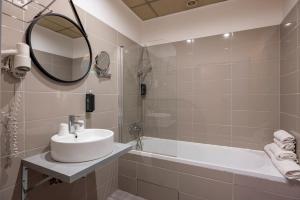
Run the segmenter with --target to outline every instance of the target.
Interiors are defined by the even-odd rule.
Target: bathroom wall
[[[27,74],[25,79],[21,81],[16,80],[4,72],[1,73],[0,92],[1,112],[7,111],[10,104],[19,93],[22,97],[18,119],[18,144],[19,152],[16,157],[12,157],[8,139],[10,138],[6,133],[5,128],[1,122],[0,127],[1,148],[0,157],[0,199],[4,200],[19,199],[20,191],[20,182],[18,181],[20,177],[20,158],[48,150],[50,137],[57,132],[59,123],[67,121],[67,115],[72,114],[79,115],[86,120],[86,126],[89,128],[104,128],[113,130],[115,133],[115,139],[118,140],[118,81],[117,56],[119,45],[135,44],[127,38],[89,14],[79,9],[79,14],[86,30],[92,47],[93,55],[94,56],[104,50],[110,54],[111,60],[111,67],[112,79],[99,79],[93,70],[89,74],[84,80],[74,84],[63,84],[51,80],[44,75],[33,65],[32,70]],[[103,199],[113,190],[117,187],[117,162],[112,162],[90,175],[85,179],[80,180],[73,184],[61,184],[50,186],[47,183],[31,193],[29,199]],[[1,32],[2,38],[2,42],[1,49],[15,48],[15,44],[24,40],[24,33],[28,25],[3,15],[2,16]],[[3,10],[20,18],[30,19],[38,10],[31,6],[27,11],[23,13],[18,9],[2,1]],[[85,114],[85,94],[90,88],[96,96],[96,111],[90,114]],[[73,15],[67,0],[59,0],[51,7],[54,11],[74,19]],[[30,171],[30,184],[32,184],[42,177],[38,174]],[[41,1],[45,3],[49,1]]]
[[[299,55],[300,51],[299,44],[300,46],[299,37],[300,32],[299,27],[299,2],[291,11],[283,21],[280,26],[280,36],[281,44],[280,85],[280,128],[288,131],[292,133],[296,136],[298,142],[297,148],[297,152],[300,157],[300,95],[299,97],[300,89],[300,84]]]
[[[231,33],[228,37],[218,35],[195,39],[189,43],[184,41],[159,45],[148,47],[153,67],[151,75],[146,79],[149,91],[145,101],[145,135],[150,136],[230,146],[262,150],[264,145],[271,142],[273,131],[279,128],[279,57],[280,50],[279,33],[279,25]]]

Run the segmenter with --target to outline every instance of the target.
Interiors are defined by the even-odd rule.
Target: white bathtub
[[[230,172],[235,174],[239,174],[257,177],[279,182],[288,182],[277,170],[273,165],[271,161],[266,154],[262,151],[253,150],[231,147],[198,143],[189,142],[155,138],[147,137],[143,137],[143,151],[131,150],[130,153],[142,156],[151,157],[181,163],[218,170]],[[135,140],[131,143],[135,146]]]

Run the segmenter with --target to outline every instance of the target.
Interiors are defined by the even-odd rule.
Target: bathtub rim
[[[148,152],[132,149],[127,153],[137,155],[143,157],[153,158],[183,164],[215,170],[219,171],[233,173],[231,174],[237,175],[241,175],[253,177],[282,183],[288,183],[293,181],[294,180],[289,180],[287,179],[282,175],[280,173],[273,164],[272,167],[279,172],[277,173],[279,174],[270,174],[260,173],[257,171],[250,170],[248,169],[242,170],[242,169],[224,166],[221,166],[213,163],[207,162],[188,159],[178,157],[174,156]],[[254,152],[262,154],[265,156],[271,161],[270,159],[264,151],[234,147],[218,145],[213,144],[197,143],[185,141],[179,141],[175,140],[173,141],[179,142],[190,143],[204,145],[221,147],[231,149],[242,151]],[[131,141],[130,144],[135,145],[135,141]],[[146,139],[150,139],[153,137],[142,137]],[[162,139],[160,138],[154,138],[157,139]]]

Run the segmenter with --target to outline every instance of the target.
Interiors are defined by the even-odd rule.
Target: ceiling
[[[55,32],[59,33],[63,35],[71,38],[74,39],[82,37],[82,34],[78,28],[72,24],[72,23],[65,19],[61,17],[57,16],[46,16],[48,17],[44,17],[39,20],[38,20],[37,24],[38,24],[43,27],[51,30]]]
[[[184,11],[199,7],[221,2],[225,1],[227,0],[122,0],[140,19],[145,20],[151,19],[153,18],[167,15]]]

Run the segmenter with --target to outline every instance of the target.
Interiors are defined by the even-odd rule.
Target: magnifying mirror
[[[101,51],[100,54],[97,55],[95,59],[95,69],[97,73],[100,76],[98,77],[109,78],[111,77],[111,74],[109,74],[110,62],[110,58],[109,54],[105,51]]]

